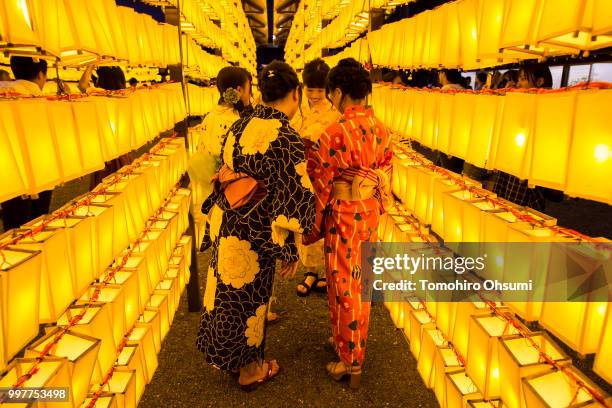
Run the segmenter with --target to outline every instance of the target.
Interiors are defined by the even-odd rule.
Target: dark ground
[[[335,359],[335,353],[324,343],[329,335],[326,295],[314,293],[306,298],[296,297],[294,288],[304,271],[299,269],[294,279],[284,281],[278,274],[275,282],[278,301],[271,309],[276,312],[286,312],[281,321],[269,327],[267,334],[266,358],[277,358],[283,370],[277,378],[250,393],[243,392],[229,375],[207,365],[202,354],[195,348],[195,339],[199,325],[200,313],[188,313],[185,293],[171,329],[164,342],[159,358],[159,366],[151,382],[146,388],[139,407],[291,407],[295,406],[314,407],[438,407],[434,394],[426,389],[416,370],[416,363],[400,330],[396,330],[383,304],[373,304],[366,362],[359,391],[349,389],[348,381],[337,383],[330,379],[325,372],[325,364]],[[208,265],[208,253],[198,256],[201,284],[206,281],[203,275]]]

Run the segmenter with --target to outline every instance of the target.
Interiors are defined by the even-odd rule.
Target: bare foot
[[[240,369],[240,376],[238,382],[241,385],[248,385],[263,379],[268,375],[268,370],[271,368],[270,378],[275,376],[280,371],[280,367],[275,359],[270,361],[265,361],[261,366],[256,362],[251,363],[244,367]]]

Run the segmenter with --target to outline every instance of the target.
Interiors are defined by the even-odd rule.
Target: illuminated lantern
[[[418,309],[420,310],[411,311],[410,316],[410,349],[414,357],[418,358],[420,352],[423,333],[426,329],[435,329],[435,321],[430,316],[428,312],[424,309]]]
[[[140,250],[146,251],[147,255],[151,252],[151,248],[142,246],[148,242],[153,245],[153,250],[155,253],[156,258],[153,259],[153,262],[149,262],[149,258],[147,258],[147,262],[149,270],[151,285],[154,288],[163,276],[163,267],[168,264],[170,256],[167,243],[167,230],[152,229],[143,233],[142,242]]]
[[[79,146],[81,154],[81,158],[83,165],[83,172],[86,174],[104,168],[104,161],[102,153],[101,133],[97,115],[96,104],[91,101],[79,101],[71,103],[72,109],[79,139]]]
[[[138,240],[132,249],[132,257],[136,258],[131,263],[128,259],[129,268],[138,267],[139,273],[140,269],[143,265],[139,258],[144,258],[147,272],[146,280],[140,282],[140,273],[139,275],[139,280],[140,290],[142,294],[141,300],[148,301],[149,296],[157,285],[162,276],[161,266],[158,259],[159,252],[156,240]],[[144,296],[145,292],[146,288],[146,296]]]
[[[92,97],[90,98],[95,104],[100,127],[101,139],[101,145],[103,153],[103,158],[105,161],[109,161],[117,157],[121,154],[119,151],[119,143],[117,131],[117,116],[115,99],[110,97]]]
[[[179,217],[177,212],[162,209],[152,220],[151,228],[158,229],[168,230],[169,238],[170,248],[174,248],[177,243],[179,238],[183,231],[179,231],[178,225],[179,223]]]
[[[534,30],[536,29],[539,9],[538,4],[539,0],[505,0],[505,7],[501,26],[502,28],[499,45],[499,49],[506,49],[517,50],[524,49],[527,53],[531,47],[532,50],[535,43],[534,37],[535,35]],[[534,54],[542,50],[533,50]]]
[[[483,212],[482,224],[483,238],[482,251],[487,254],[488,258],[484,268],[481,272],[483,278],[495,280],[496,279],[502,281],[505,262],[506,246],[508,229],[510,225],[517,222],[517,218],[512,212],[500,210],[493,210]]]
[[[136,403],[137,405],[144,391],[146,383],[146,366],[144,360],[143,351],[139,344],[133,345],[126,345],[118,355],[116,366],[130,370],[134,370],[135,374],[135,387]]]
[[[597,352],[604,325],[609,296],[607,286],[598,288],[595,283],[585,289],[585,294],[581,294],[581,285],[588,284],[587,277],[595,278],[594,273],[600,272],[604,274],[610,273],[610,258],[609,247],[598,248],[595,244],[583,243],[577,244],[555,243],[550,246],[551,252],[548,265],[545,300],[543,304],[540,324],[578,353],[585,355]]]
[[[401,112],[402,121],[400,123],[400,127],[399,132],[403,137],[408,137],[412,134],[413,116],[414,100],[414,96],[417,91],[410,89],[405,89],[400,92],[400,96],[397,108],[399,112]]]
[[[448,247],[457,251],[462,240],[462,226],[466,224],[463,220],[463,208],[471,202],[480,198],[467,190],[460,190],[455,192],[447,192],[442,195],[444,219],[443,217],[444,231],[442,235],[447,245],[452,245]]]
[[[175,313],[179,303],[180,299],[180,292],[178,286],[178,280],[167,277],[160,281],[154,292],[156,294],[166,294],[168,298],[169,322],[172,322]]]
[[[533,122],[536,105],[535,104],[537,98],[535,94],[508,92],[505,97],[504,106],[500,124],[499,139],[497,143],[494,164],[494,168],[524,179],[529,175],[530,155],[533,136]]]
[[[466,372],[474,382],[485,398],[489,399],[500,395],[500,368],[498,356],[499,342],[499,337],[503,335],[513,334],[517,334],[518,330],[510,323],[500,316],[494,315],[484,315],[480,316],[472,316],[469,328],[469,337]]]
[[[456,305],[456,309],[454,315],[454,320],[452,324],[452,334],[450,337],[452,343],[460,354],[463,356],[467,356],[469,339],[469,329],[472,315],[486,315],[490,311],[489,307],[483,302],[458,302]]]
[[[48,101],[47,105],[50,120],[49,127],[57,146],[59,155],[63,159],[59,162],[61,169],[62,181],[66,182],[89,173],[84,168],[81,158],[79,148],[79,140],[76,131],[71,104],[70,102],[54,102]]]
[[[415,33],[416,27],[416,19],[406,18],[408,19],[403,19],[398,22],[398,27],[397,32],[400,36],[402,40],[403,47],[399,56],[399,66],[403,68],[411,68],[414,66],[413,59],[413,53],[408,47],[409,45],[414,44]],[[384,40],[380,40],[384,43]]]
[[[102,303],[96,303],[88,307],[85,305],[77,305],[69,307],[65,313],[58,320],[57,325],[61,327],[69,325],[71,320],[78,316],[83,316],[77,323],[70,328],[71,332],[79,333],[102,340],[97,355],[97,363],[91,378],[91,382],[100,382],[108,371],[114,364],[116,357],[116,345],[113,334],[109,305]]]
[[[593,34],[596,35],[607,34],[612,33],[612,12],[609,6],[609,3],[605,0],[594,0],[593,3],[594,10],[593,13]]]
[[[32,358],[17,358],[8,367],[6,371],[6,375],[0,379],[0,387],[7,389],[12,388],[19,378],[27,374],[30,369],[36,364],[38,364],[38,369],[30,378],[26,380],[22,387],[26,388],[41,387],[39,388],[65,387],[69,387],[70,383],[69,371],[68,370],[67,359],[63,358],[47,358],[40,362],[36,359]],[[54,402],[53,405],[62,408],[68,408],[73,406],[69,394],[67,402]],[[20,404],[21,406],[25,406],[27,404]],[[10,406],[11,404],[2,404]]]
[[[141,307],[144,309],[144,302],[140,307],[140,293],[139,288],[140,276],[146,276],[146,270],[143,269],[144,273],[139,276],[138,272],[127,271],[124,269],[117,271],[113,274],[112,282],[119,285],[123,288],[125,303],[125,322],[126,328],[132,327],[140,314]]]
[[[148,264],[146,258],[141,256],[136,256],[133,252],[127,259],[125,264],[120,270],[135,275],[135,283],[137,287],[138,298],[136,303],[130,302],[130,305],[135,305],[138,315],[143,312],[146,304],[147,303],[154,286],[151,285],[149,274]],[[123,274],[119,277],[115,274],[116,283],[122,284],[123,280]],[[129,323],[132,319],[127,319],[126,322],[127,327],[132,327]]]
[[[465,0],[457,3],[457,10],[460,33],[460,45],[463,70],[469,70],[479,68],[480,64],[479,64],[477,55],[478,49],[478,21],[477,17],[478,9],[478,2],[475,0]]]
[[[459,187],[450,179],[444,178],[442,179],[436,179],[433,185],[432,208],[432,215],[431,230],[440,236],[444,236],[444,214],[443,197],[444,193],[455,191],[459,191]]]
[[[0,202],[2,202],[25,193],[28,187],[26,175],[23,166],[23,157],[18,142],[15,137],[16,133],[14,130],[14,121],[10,113],[10,108],[7,102],[0,102],[0,111],[5,111],[6,118],[0,113],[0,152],[0,173],[4,175],[4,181],[2,190],[0,192]]]
[[[444,26],[444,45],[441,49],[441,58],[440,65],[449,68],[455,68],[461,66],[461,57],[460,53],[461,47],[461,35],[459,23],[459,14],[458,3],[453,2],[442,5],[439,10],[443,8],[445,9],[446,18]]]
[[[446,341],[441,331],[436,329],[427,329],[423,331],[421,347],[417,363],[417,369],[427,388],[433,388],[434,384],[434,359],[437,348],[445,345]]]
[[[436,92],[426,92],[424,95],[423,124],[421,142],[422,145],[432,148],[434,145],[434,140],[437,124],[437,114],[438,110],[437,105],[440,93]]]
[[[503,98],[498,96],[486,95],[478,95],[472,100],[474,104],[471,127],[465,159],[469,163],[481,168],[489,168],[491,161],[491,154],[497,121],[503,105]]]
[[[128,345],[137,344],[142,351],[146,369],[145,372],[145,380],[148,384],[152,380],[154,372],[157,368],[158,364],[157,352],[155,346],[153,331],[151,325],[137,323],[135,327],[132,330],[128,339]]]
[[[47,101],[39,98],[34,100],[24,99],[11,103],[12,111],[14,118],[16,137],[21,148],[23,162],[25,166],[24,170],[28,181],[29,193],[34,194],[54,187],[61,182],[60,158],[57,142],[53,137],[49,124],[49,116],[46,108]],[[34,117],[38,119],[34,121],[30,119]]]
[[[430,32],[429,45],[428,43],[429,53],[427,62],[427,66],[434,68],[438,68],[441,64],[441,56],[443,48],[447,46],[444,42],[443,44],[444,38],[445,25],[447,18],[447,7],[440,7],[431,13],[429,30]]]
[[[87,304],[93,301],[96,301],[108,304],[112,323],[114,340],[115,344],[119,344],[126,331],[125,314],[125,294],[122,286],[108,284],[99,289],[98,299],[92,299],[92,295],[98,293],[97,286],[90,286],[85,294],[78,300],[77,304]]]
[[[92,241],[93,267],[94,267],[93,274],[95,278],[99,277],[102,272],[111,264],[114,258],[113,247],[114,217],[114,209],[112,206],[96,205],[85,205],[79,207],[74,211],[73,216],[81,217],[92,217],[92,237],[96,237]],[[70,207],[70,203],[68,205],[58,210],[59,211],[65,210]]]
[[[569,378],[568,375],[560,371],[548,371],[542,374],[532,376],[523,379],[523,387],[525,395],[526,406],[538,408],[554,408],[567,407],[571,408],[584,407],[592,408],[602,406],[583,387],[579,387],[576,381]],[[565,368],[582,383],[593,389],[604,398],[606,404],[611,404],[611,399],[583,374],[573,366],[569,366]]]
[[[473,399],[482,399],[482,395],[476,386],[468,376],[464,370],[446,374],[446,408],[462,408],[466,406],[468,400]]]
[[[70,268],[73,274],[72,282],[75,295],[79,296],[85,291],[87,287],[97,276],[93,263],[94,255],[92,244],[95,240],[92,234],[92,226],[93,218],[89,217],[75,216],[66,216],[68,217],[56,219],[47,223],[47,228],[65,228],[67,235],[69,244],[68,249],[70,264]],[[41,217],[25,225],[29,228],[35,228],[41,225],[45,217]]]
[[[531,160],[531,168],[529,178],[530,183],[554,189],[565,189],[570,150],[574,128],[576,92],[561,92],[563,93],[543,94],[538,96],[536,104],[537,113],[535,117],[533,143],[533,152]],[[576,128],[579,138],[583,137],[581,128]]]
[[[40,251],[41,262],[40,267],[40,298],[39,318],[41,323],[54,323],[75,298],[73,290],[72,277],[67,249],[68,243],[65,229],[52,228],[43,230],[35,234],[25,236],[13,247],[18,248]],[[17,230],[18,234],[25,234],[27,230]],[[7,239],[11,236],[6,234]]]
[[[462,367],[455,352],[449,347],[437,347],[435,351],[433,375],[434,375],[434,386],[433,388],[438,402],[441,408],[446,408],[446,374],[459,371],[463,372]]]
[[[497,400],[487,400],[481,399],[483,400],[469,400],[467,403],[467,407],[470,408],[501,408],[504,406],[501,400],[495,399]]]
[[[176,278],[179,290],[179,297],[185,287],[186,281],[186,271],[188,268],[185,263],[185,258],[182,256],[173,256],[171,259],[171,263],[166,273],[166,277],[171,278]]]
[[[21,0],[13,0],[11,1],[4,1],[0,7],[0,44],[7,44],[11,46],[21,46],[26,45],[35,46],[39,44],[39,39],[36,32],[36,28],[33,23],[33,16],[27,1]]]
[[[420,141],[422,137],[423,125],[423,117],[425,101],[425,97],[426,91],[420,90],[416,90],[413,95],[413,103],[412,124],[412,128],[411,132],[408,136],[416,141]]]
[[[129,242],[126,218],[126,211],[125,196],[119,193],[113,192],[102,192],[94,190],[95,194],[92,198],[92,204],[113,207],[113,238],[112,259],[116,257],[128,246]]]
[[[156,310],[150,309],[146,309],[140,317],[137,324],[141,326],[146,326],[150,328],[153,338],[155,349],[156,354],[160,352],[161,348],[161,327],[160,314]]]
[[[50,356],[68,358],[67,365],[71,381],[69,389],[72,395],[73,406],[78,407],[86,397],[100,346],[100,340],[96,338],[73,332],[67,331],[56,344],[53,345],[49,351]],[[37,341],[28,348],[25,353],[25,358],[36,358],[55,338],[62,329],[56,328]]]
[[[612,45],[612,36],[601,35],[597,36],[592,35],[594,13],[593,6],[594,2],[591,0],[577,0],[567,1],[560,4],[550,0],[544,0],[540,17],[536,39],[539,42],[556,46],[575,48],[582,50],[590,50],[607,47]]]
[[[38,334],[39,314],[39,301],[41,266],[42,257],[39,251],[33,251],[8,247],[1,250],[0,265],[0,315],[2,319],[2,331],[0,335],[0,346],[4,346],[0,351],[0,367],[5,367],[8,361],[14,356]]]
[[[499,46],[502,24],[502,19],[504,11],[504,0],[489,0],[481,3],[481,12],[479,22],[478,33],[477,56],[482,60],[486,59],[500,61],[502,57]]]
[[[127,369],[123,367],[115,367],[113,374],[108,383],[102,386],[102,390],[107,393],[111,393],[115,395],[117,404],[116,403],[117,408],[133,408],[137,406],[136,389],[136,374],[135,370]],[[92,391],[97,391],[99,387],[97,385],[92,387]]]
[[[524,396],[521,382],[522,378],[551,371],[552,367],[547,363],[542,361],[540,352],[534,347],[521,335],[513,335],[511,336],[503,336],[500,340],[501,347],[499,347],[499,382],[504,385],[500,389],[501,393],[500,395],[507,408],[525,408]],[[555,343],[545,334],[541,332],[528,333],[529,340],[535,341],[536,345],[555,361],[558,363],[570,363],[569,359]]]
[[[133,106],[131,98],[113,97],[105,97],[107,100],[107,105],[111,119],[111,123],[114,129],[117,140],[117,146],[118,154],[124,154],[130,151],[137,146],[133,143],[135,127],[134,122],[142,118],[132,116],[132,110]],[[115,119],[112,122],[113,110]]]
[[[604,202],[612,204],[612,187],[604,175],[612,173],[612,125],[608,119],[611,111],[611,106],[608,102],[612,91],[604,90],[600,91],[581,91],[576,98],[576,107],[574,129],[574,137],[572,138],[567,179],[567,186],[565,192],[570,195]]]
[[[151,297],[147,307],[149,310],[156,311],[159,315],[161,341],[163,341],[169,330],[170,325],[171,321],[169,317],[169,309],[170,311],[169,299],[167,293],[154,293]]]
[[[599,349],[596,354],[594,363],[593,370],[596,373],[609,383],[612,382],[612,370],[610,357],[612,356],[612,308],[607,307],[607,316],[602,333]]]
[[[453,126],[452,122],[455,99],[455,94],[447,93],[440,93],[438,100],[438,119],[435,138],[435,148],[441,152],[449,154],[450,151],[451,135],[453,131]]]
[[[416,168],[418,172],[415,204],[414,212],[417,218],[427,225],[431,225],[433,202],[433,185],[435,180],[444,177],[431,170],[424,166]]]

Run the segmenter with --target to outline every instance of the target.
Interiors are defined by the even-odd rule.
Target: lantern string
[[[612,248],[607,244],[599,241],[595,238],[591,237],[569,228],[547,225],[545,220],[538,219],[529,214],[526,214],[514,205],[504,200],[493,197],[491,192],[485,189],[475,187],[467,183],[464,178],[458,176],[447,170],[434,164],[429,162],[423,157],[417,153],[406,149],[406,147],[396,144],[395,146],[404,153],[412,160],[417,162],[424,167],[446,177],[457,185],[473,194],[477,197],[487,200],[491,204],[509,212],[519,220],[526,222],[535,227],[549,229],[557,235],[562,235],[595,244],[596,248],[610,251]]]
[[[71,318],[66,326],[63,326],[51,342],[48,343],[39,354],[33,366],[12,385],[16,388],[20,387],[34,375],[38,372],[39,366],[68,331],[77,324],[94,305],[99,298],[101,292],[113,279],[116,273],[124,267],[135,250],[136,247],[131,245],[127,250],[120,262],[111,268],[104,280],[97,284],[88,302],[83,305],[83,309],[76,315]],[[124,172],[115,176],[108,185],[104,186],[100,189],[90,193],[85,199],[82,199],[72,205],[67,209],[52,215],[41,224],[40,228],[37,228],[39,232],[52,221],[58,218],[58,214],[72,213],[78,208],[87,204],[94,197],[107,191],[108,187],[118,182],[128,172]],[[0,251],[9,245],[14,244],[25,238],[34,236],[34,228],[18,235],[12,239],[7,243],[0,244]],[[156,218],[150,218],[149,223],[141,233],[136,242],[140,242],[146,234],[152,230]],[[165,199],[162,206],[166,205],[171,198],[175,196],[181,183],[177,183]],[[174,138],[174,136],[165,142],[163,141],[150,151],[156,152],[162,148]],[[130,165],[129,172],[139,167],[142,160],[139,160],[136,164]]]

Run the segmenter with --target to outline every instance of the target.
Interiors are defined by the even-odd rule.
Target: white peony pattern
[[[255,276],[259,271],[258,254],[251,249],[251,243],[240,239],[234,236],[221,237],[219,241],[218,266],[219,275],[222,282],[226,285],[230,285],[236,288],[240,288],[254,280]]]

